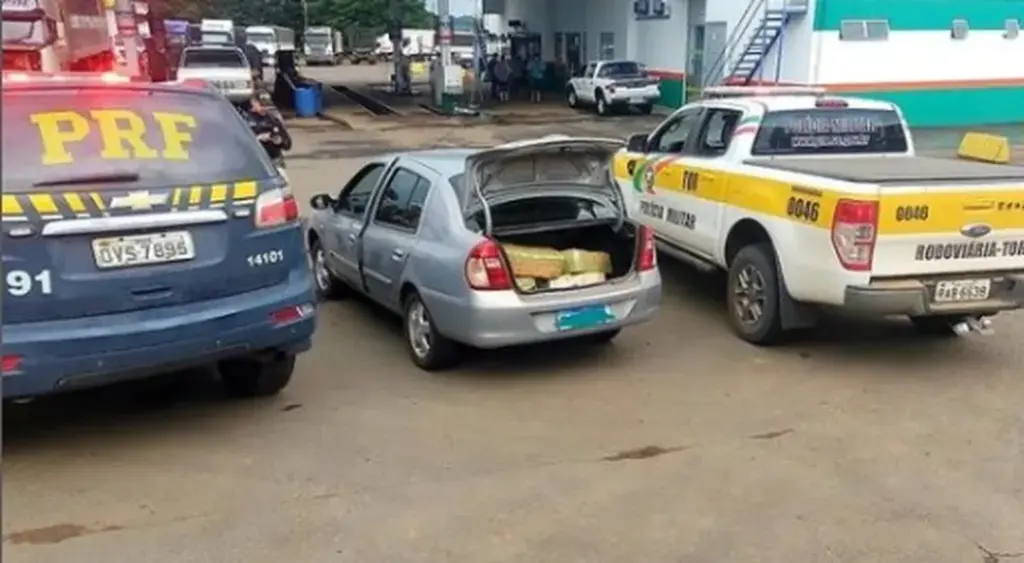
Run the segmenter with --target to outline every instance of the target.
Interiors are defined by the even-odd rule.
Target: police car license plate
[[[182,261],[194,259],[196,255],[194,243],[190,231],[170,231],[159,233],[93,239],[92,246],[96,266],[100,269],[114,269]]]
[[[991,283],[991,279],[978,279],[972,280],[939,281],[936,285],[933,298],[935,302],[949,302],[982,301],[989,298]]]
[[[555,320],[557,329],[561,331],[585,329],[603,325],[613,321],[615,318],[608,306],[603,305],[570,309],[557,312]]]

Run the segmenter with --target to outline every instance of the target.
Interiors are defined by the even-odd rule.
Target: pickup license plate
[[[645,102],[645,98],[641,97],[632,97],[629,99],[630,103],[637,104],[643,103]]]
[[[170,231],[159,233],[93,239],[92,246],[95,263],[98,269],[115,269],[183,261],[194,259],[196,255],[194,243],[190,231]]]
[[[598,306],[584,307],[560,311],[556,313],[556,328],[560,331],[580,330],[608,324],[616,319],[607,305],[600,305]]]
[[[982,301],[989,298],[991,283],[991,279],[976,279],[972,280],[941,281],[936,284],[933,300],[938,303],[956,302]]]

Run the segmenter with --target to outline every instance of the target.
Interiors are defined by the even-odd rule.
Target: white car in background
[[[659,80],[649,76],[643,65],[634,61],[618,60],[616,61],[595,61],[588,64],[580,75],[570,79],[566,92],[569,107],[594,106],[599,115],[607,115],[618,109],[637,108],[642,114],[650,114],[660,95]]]
[[[247,58],[240,48],[229,45],[200,45],[187,47],[182,54],[177,76],[179,81],[192,80],[203,80],[209,83],[232,102],[239,103],[250,99],[254,94],[253,74]]]

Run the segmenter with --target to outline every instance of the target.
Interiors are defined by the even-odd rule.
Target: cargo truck
[[[345,55],[352,64],[359,64],[366,62],[371,64],[375,64],[379,61],[377,38],[374,30],[365,28],[353,28],[346,31],[344,38],[346,42],[345,47]]]
[[[114,70],[114,54],[105,10],[100,0],[2,0],[3,70],[15,70],[48,72],[75,71],[101,72]]]
[[[341,62],[344,53],[342,33],[336,29],[325,26],[314,26],[306,29],[304,33],[304,54],[308,65],[327,64],[333,66]]]

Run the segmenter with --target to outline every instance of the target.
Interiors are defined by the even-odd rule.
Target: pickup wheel
[[[598,90],[595,93],[596,108],[597,114],[601,116],[605,116],[609,115],[611,110],[610,106],[605,97],[602,91]]]
[[[653,109],[653,104],[643,104],[638,107],[640,108],[639,109],[640,113],[644,115],[648,115],[652,113]]]
[[[579,105],[579,100],[575,88],[570,86],[567,91],[567,100],[569,108],[577,108]]]
[[[763,346],[775,344],[781,341],[785,334],[782,328],[779,304],[779,287],[776,264],[773,248],[769,243],[759,243],[744,247],[738,252],[729,268],[727,287],[727,304],[730,323],[738,336],[750,343]]]

